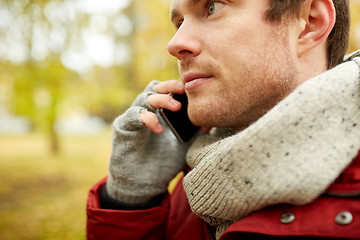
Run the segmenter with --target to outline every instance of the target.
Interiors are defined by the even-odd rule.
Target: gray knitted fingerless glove
[[[116,119],[113,124],[113,146],[109,164],[109,175],[106,186],[106,190],[111,197],[122,202],[132,204],[139,204],[147,202],[156,196],[166,192],[168,184],[185,165],[185,155],[189,144],[180,144],[159,117],[160,122],[164,127],[163,133],[159,134],[155,134],[148,129],[140,120],[140,112],[147,110],[154,112],[157,111],[147,103],[147,97],[151,94],[155,94],[154,85],[159,82],[153,80],[146,88],[143,93],[138,96],[130,108]]]

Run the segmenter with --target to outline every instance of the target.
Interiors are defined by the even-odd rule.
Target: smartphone
[[[185,143],[189,141],[198,131],[200,127],[193,125],[188,116],[187,107],[188,109],[188,102],[186,94],[170,94],[175,100],[179,101],[182,105],[181,110],[174,112],[167,109],[160,108],[159,110],[160,114],[167,124],[176,137],[181,143]]]

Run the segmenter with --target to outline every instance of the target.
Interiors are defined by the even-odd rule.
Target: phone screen
[[[187,110],[188,106],[188,103],[186,94],[173,94],[172,97],[176,100],[180,102],[181,102],[182,106],[180,110],[175,112],[163,108],[159,109],[160,114],[173,132],[180,142],[188,142],[200,128],[200,127],[193,125],[188,116]]]

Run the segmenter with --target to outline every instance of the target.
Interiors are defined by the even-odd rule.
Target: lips
[[[195,80],[202,79],[212,78],[213,76],[210,74],[194,73],[185,73],[183,76],[183,81],[185,84]]]
[[[196,88],[205,83],[213,79],[213,75],[209,74],[197,73],[189,72],[191,73],[187,73],[183,74],[183,81],[185,85],[185,90],[188,91],[192,89]]]

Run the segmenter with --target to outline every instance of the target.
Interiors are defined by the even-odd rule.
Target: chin
[[[209,108],[204,111],[199,110],[193,111],[189,111],[189,117],[192,123],[197,126],[204,127],[228,127],[228,124],[226,120],[224,122],[224,119],[222,120]],[[222,114],[221,114],[221,115],[225,116]]]
[[[234,125],[232,124],[240,119],[237,115],[232,109],[234,106],[234,104],[229,104],[230,101],[223,101],[213,97],[210,101],[208,96],[201,98],[199,94],[197,95],[189,97],[188,114],[190,119],[193,124],[198,126],[205,127],[230,127]]]
[[[198,126],[202,127],[203,126],[212,126],[210,119],[208,117],[204,117],[206,114],[203,113],[203,111],[199,111],[199,110],[195,112],[189,110],[188,112],[190,121],[195,125]]]

